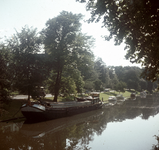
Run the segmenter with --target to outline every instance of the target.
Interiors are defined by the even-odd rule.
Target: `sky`
[[[77,14],[81,13],[85,16],[82,22],[82,32],[92,36],[95,38],[95,45],[93,49],[92,47],[92,50],[96,58],[102,58],[103,62],[108,66],[136,66],[140,67],[141,65],[137,64],[133,64],[128,60],[126,60],[124,56],[125,56],[126,52],[124,49],[124,44],[123,44],[119,46],[115,46],[113,40],[107,41],[106,41],[100,36],[109,35],[109,33],[106,28],[101,28],[101,24],[99,23],[91,23],[89,24],[83,21],[87,20],[90,16],[90,12],[86,12],[86,3],[82,4],[78,2],[75,1],[77,0],[0,0],[0,35],[1,41],[12,36],[15,32],[15,28],[18,32],[19,31],[26,25],[30,27],[37,28],[39,32],[40,31],[44,28],[45,28],[45,24],[47,20],[51,19],[59,15],[63,10]]]

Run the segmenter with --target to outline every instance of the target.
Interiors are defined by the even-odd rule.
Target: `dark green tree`
[[[133,68],[129,67],[130,68],[132,68],[126,71],[128,72],[125,72],[125,80],[127,84],[127,87],[130,89],[134,89],[140,91],[140,87],[141,88],[139,84],[140,78],[139,80],[139,75],[137,73]]]
[[[119,66],[115,66],[115,71],[117,76],[119,80],[120,81],[124,81],[125,75],[126,70],[125,67]]]
[[[116,91],[123,92],[125,92],[125,89],[127,86],[125,82],[120,81],[114,86],[116,87],[114,87]]]
[[[94,81],[96,79],[97,75],[94,69],[94,55],[90,48],[92,48],[94,43],[94,39],[90,36],[79,34],[76,39],[75,46],[77,50],[76,50],[74,54],[79,57],[76,58],[77,67],[76,70],[78,69],[80,73],[81,77],[77,78],[79,79],[82,78],[84,82],[84,88],[90,90],[94,88],[93,80]],[[80,86],[80,90],[76,91],[79,93],[84,91],[83,90]],[[78,86],[77,84],[77,89],[79,89]],[[82,83],[83,86],[83,84],[81,81],[80,83]],[[79,82],[79,80],[77,81]],[[78,84],[80,85],[82,84]]]
[[[12,56],[9,50],[4,44],[0,44],[0,100],[4,101],[4,102],[8,100],[11,89],[12,74],[10,65],[12,60]]]
[[[62,86],[62,77],[68,78],[70,76],[71,78],[71,71],[69,75],[69,69],[71,68],[78,69],[79,71],[78,66],[79,62],[83,62],[86,58],[85,55],[91,55],[90,46],[91,48],[92,42],[92,38],[82,34],[80,31],[80,27],[81,25],[80,20],[82,19],[82,15],[80,14],[77,15],[64,11],[60,13],[60,15],[54,18],[47,21],[46,23],[46,27],[42,32],[44,39],[45,50],[48,55],[48,59],[50,60],[50,64],[49,65],[51,70],[53,70],[55,76],[54,77],[54,81],[52,85],[53,90],[52,91],[54,95],[54,101],[57,101],[57,98],[59,94],[60,90]],[[67,76],[63,75],[67,72]],[[86,61],[84,65],[87,65]]]
[[[147,81],[142,78],[143,79],[139,79],[139,83],[141,88],[141,90],[146,90],[147,88]]]
[[[151,94],[153,90],[157,88],[156,86],[155,88],[155,83],[151,82],[152,81],[147,81],[147,89]]]
[[[91,14],[91,18],[90,18],[89,22],[97,22],[102,21],[103,25],[110,33],[108,36],[105,36],[106,40],[110,40],[111,38],[115,38],[115,44],[118,45],[124,42],[126,45],[125,49],[127,50],[126,58],[133,62],[140,63],[146,68],[142,74],[142,75],[149,80],[154,81],[158,79],[159,69],[159,48],[158,44],[159,38],[159,27],[158,29],[159,23],[159,0],[142,0],[138,1],[134,0],[118,0],[120,1],[112,0],[88,0],[86,5]],[[77,0],[81,2],[86,2],[86,0]]]
[[[107,65],[102,61],[102,59],[101,58],[97,58],[96,62],[95,60],[94,68],[98,75],[98,79],[102,82],[102,87],[108,87],[110,82],[109,73],[109,68],[105,66]]]
[[[42,83],[44,79],[44,73],[45,68],[44,63],[45,65],[44,59],[45,59],[43,54],[38,54],[39,51],[40,53],[41,47],[41,42],[42,42],[36,30],[37,29],[30,28],[26,26],[23,28],[22,28],[21,32],[16,32],[12,38],[8,40],[8,47],[11,51],[13,55],[13,63],[11,64],[14,69],[14,74],[13,72],[14,80],[14,84],[15,88],[19,90],[22,93],[28,94],[28,101],[30,101],[30,96],[36,86],[42,85]]]
[[[118,78],[115,71],[114,66],[110,68],[109,69],[109,74],[110,80],[109,87],[113,89],[115,88],[115,87],[119,82]]]
[[[97,91],[103,91],[102,81],[98,79],[99,80],[94,81],[95,89]]]
[[[98,78],[104,83],[106,83],[106,77],[105,79],[106,71],[106,66],[104,62],[103,62],[101,58],[97,58],[97,60],[95,62],[94,68],[98,74]]]
[[[82,93],[84,85],[84,83],[83,79],[79,70],[72,68],[73,69],[69,68],[71,69],[67,70],[64,69],[61,77],[61,81],[59,93],[60,93],[64,94],[65,98],[66,96],[70,96],[72,94],[76,95],[78,93],[76,92],[81,93]],[[54,89],[55,90],[53,85],[55,85],[55,79],[54,81],[55,77],[56,79],[57,73],[53,73],[53,71],[51,71],[49,79],[47,81],[48,87],[50,92],[54,94],[55,93]]]

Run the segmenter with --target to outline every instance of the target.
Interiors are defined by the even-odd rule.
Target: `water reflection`
[[[8,150],[13,149],[44,149],[48,150],[52,149],[59,150],[68,149],[66,150],[76,149],[80,149],[84,150],[93,149],[89,144],[96,140],[96,136],[102,136],[103,132],[110,129],[107,127],[108,123],[117,123],[125,121],[128,119],[134,120],[137,116],[145,120],[148,120],[150,116],[156,116],[159,112],[159,100],[155,97],[150,98],[144,99],[137,98],[136,100],[128,100],[121,104],[117,104],[114,106],[104,108],[100,110],[90,112],[77,115],[72,117],[62,118],[45,122],[35,123],[31,124],[27,122],[13,123],[6,123],[0,124],[0,149],[4,149]]]

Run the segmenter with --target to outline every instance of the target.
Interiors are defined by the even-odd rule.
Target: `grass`
[[[127,98],[131,96],[129,95],[134,91],[130,91],[120,92],[120,93],[116,91],[111,91],[113,92],[105,92],[100,94],[100,99],[102,100],[103,97],[103,101],[106,102],[108,101],[109,96],[115,96],[119,94],[121,94],[125,97]],[[74,100],[74,99],[73,95],[72,97],[68,97],[66,98],[62,97],[58,97],[58,102],[63,101],[67,101]],[[53,97],[48,97],[43,99],[46,101],[53,101]],[[78,95],[79,97],[82,95]]]
[[[104,102],[107,102],[110,95],[111,96],[115,96],[119,94],[121,94],[126,98],[130,97],[131,92],[130,91],[120,92],[120,93],[116,91],[112,91],[114,92],[105,92],[100,94],[100,98],[102,101],[102,98]]]
[[[10,93],[12,96],[18,95],[20,93],[18,91],[15,91]]]

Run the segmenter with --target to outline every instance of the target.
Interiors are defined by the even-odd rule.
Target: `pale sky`
[[[15,29],[19,31],[26,25],[31,26],[38,29],[38,31],[41,31],[45,26],[46,21],[49,19],[56,17],[61,12],[64,10],[67,11],[74,13],[80,13],[86,16],[85,17],[84,19],[88,19],[90,15],[90,13],[86,11],[85,7],[86,3],[82,4],[75,1],[77,0],[0,0],[0,38],[4,38],[4,36],[9,37],[15,33]],[[92,36],[95,38],[96,42],[95,43],[95,47],[91,49],[96,57],[100,57],[105,62],[107,66],[139,66],[140,68],[140,65],[130,63],[129,60],[125,60],[124,56],[126,53],[126,51],[124,51],[124,44],[123,44],[119,46],[114,46],[114,44],[113,40],[109,41],[104,41],[104,39],[100,36],[104,35],[109,34],[106,28],[101,28],[101,24],[97,23],[90,23],[92,24],[83,23],[82,26],[82,32]]]

